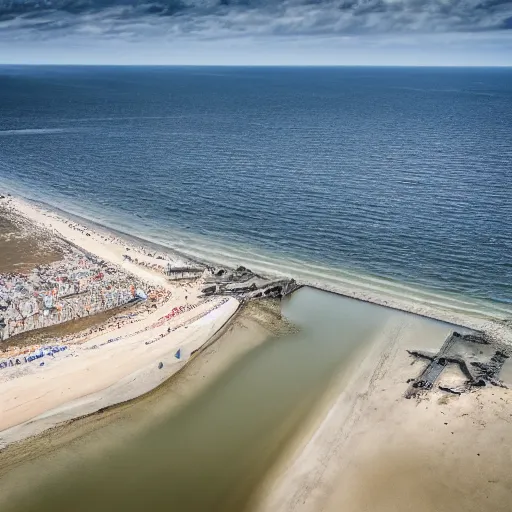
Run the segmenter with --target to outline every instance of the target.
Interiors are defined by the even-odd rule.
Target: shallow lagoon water
[[[332,379],[356,364],[367,348],[391,318],[404,313],[304,287],[283,302],[283,313],[301,328],[301,332],[278,339],[271,339],[237,361],[205,391],[169,417],[129,441],[124,446],[105,450],[103,456],[93,461],[77,462],[75,470],[55,474],[33,489],[27,484],[22,501],[11,501],[4,510],[49,512],[68,511],[143,511],[241,511],[248,508],[255,493],[265,476],[304,427],[324,395]],[[442,335],[447,329],[446,325],[416,317],[418,329],[429,324],[431,333]]]

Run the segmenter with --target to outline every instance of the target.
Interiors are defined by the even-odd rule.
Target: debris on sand
[[[455,394],[460,394],[469,390],[473,387],[480,387],[489,384],[505,387],[499,379],[500,372],[505,362],[510,356],[510,348],[489,339],[483,333],[461,334],[453,331],[447,338],[441,348],[437,353],[418,351],[408,351],[411,356],[429,361],[428,365],[416,379],[412,379],[410,386],[405,394],[406,398],[416,397],[432,389],[448,365],[457,365],[467,380],[464,384],[457,386],[448,386],[440,385],[438,389]],[[482,345],[488,346],[488,350],[481,350]]]

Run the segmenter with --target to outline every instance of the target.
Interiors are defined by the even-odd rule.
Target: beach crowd
[[[148,287],[138,279],[109,264],[85,254],[73,248],[68,248],[62,260],[49,265],[36,267],[30,274],[0,274],[0,341],[26,331],[50,326],[59,323],[83,317],[137,300],[146,300]]]

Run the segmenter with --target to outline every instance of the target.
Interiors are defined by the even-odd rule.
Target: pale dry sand
[[[50,230],[67,241],[75,244],[102,259],[110,262],[146,281],[159,286],[169,286],[168,280],[162,274],[125,260],[123,256],[126,252],[126,247],[130,247],[131,244],[111,236],[107,238],[107,234],[98,232],[89,228],[81,230],[73,228],[78,224],[61,216],[56,213],[18,198],[12,197],[9,201],[9,206],[26,218],[30,220],[35,224]],[[161,263],[161,261],[154,259],[153,263]],[[152,258],[144,257],[147,263]]]
[[[44,368],[34,367],[34,371],[3,383],[0,388],[0,409],[3,413],[0,418],[0,446],[34,434],[59,422],[90,413],[110,405],[131,399],[154,388],[181,368],[193,352],[198,349],[228,321],[238,307],[238,301],[232,299],[211,313],[206,313],[214,302],[209,302],[176,318],[159,328],[144,332],[136,336],[106,345],[98,349],[88,350],[83,346],[70,356],[49,363]],[[177,330],[150,345],[144,345],[147,339],[166,332],[167,327],[202,312],[206,314],[201,319]],[[129,324],[120,330],[127,332],[133,325],[140,329],[140,324]],[[179,360],[174,355],[181,348],[181,356]],[[85,345],[89,345],[98,341],[95,337]],[[157,368],[162,361],[163,369]]]
[[[412,360],[406,349],[438,350],[453,326],[431,323],[411,315],[401,315],[391,319],[360,363],[331,387],[327,401],[296,443],[294,451],[272,472],[261,490],[255,509],[259,512],[333,512],[337,511],[358,512],[510,512],[512,500],[512,391],[497,387],[488,387],[459,396],[433,391],[420,400],[404,398],[408,379],[418,376],[425,364]],[[441,383],[463,380],[463,376],[452,370],[441,377]]]
[[[67,353],[60,354],[53,360],[46,357],[44,368],[35,363],[3,370],[0,388],[0,447],[38,433],[59,423],[138,396],[156,387],[182,367],[194,352],[206,343],[231,317],[240,305],[234,298],[222,300],[218,298],[205,302],[199,298],[201,282],[185,285],[171,283],[160,273],[126,261],[123,257],[127,244],[89,229],[82,231],[70,227],[68,221],[56,214],[13,197],[9,206],[37,225],[51,229],[57,235],[77,245],[98,257],[115,264],[149,283],[163,287],[171,292],[171,298],[140,322],[128,323],[117,329],[95,335],[84,344],[74,347]],[[155,327],[150,327],[175,307],[193,304],[195,307]],[[121,337],[118,341],[100,346],[109,339]],[[190,323],[168,333],[169,328],[173,329],[186,322]],[[145,343],[162,335],[160,339],[149,345]],[[179,348],[180,359],[174,357]],[[163,368],[158,368],[159,363],[163,363]]]

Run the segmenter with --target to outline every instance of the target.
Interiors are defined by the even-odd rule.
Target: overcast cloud
[[[32,42],[36,51],[36,42],[77,41],[82,45],[89,41],[92,47],[102,40],[128,44],[152,42],[163,45],[176,41],[213,42],[232,41],[236,39],[274,41],[277,46],[298,38],[305,40],[325,40],[331,38],[352,38],[379,37],[384,45],[388,37],[431,37],[437,35],[454,34],[475,35],[475,45],[480,41],[497,41],[495,49],[500,50],[500,41],[506,41],[503,49],[508,48],[512,29],[512,0],[219,0],[0,0],[0,38],[4,52],[8,43],[25,49]]]

